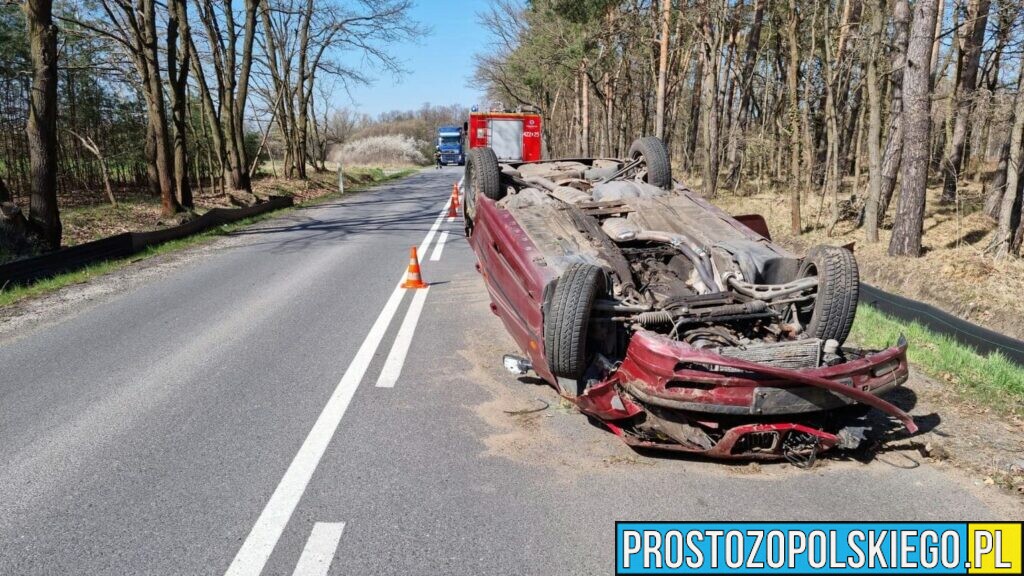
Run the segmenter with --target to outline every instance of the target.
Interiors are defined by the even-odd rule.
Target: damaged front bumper
[[[574,400],[581,411],[596,417],[630,445],[698,453],[717,458],[767,459],[819,452],[839,445],[848,446],[852,443],[843,427],[828,417],[833,411],[859,403],[872,407],[899,420],[911,434],[918,430],[910,415],[878,396],[903,384],[909,376],[905,340],[886,350],[870,352],[847,350],[850,357],[840,363],[808,368],[779,367],[719,354],[707,349],[699,349],[650,331],[639,331],[632,336],[625,359]]]

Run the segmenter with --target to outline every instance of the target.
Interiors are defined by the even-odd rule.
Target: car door
[[[538,264],[542,260],[530,255],[539,253],[509,213],[487,198],[478,197],[473,200],[477,203],[475,210],[476,215],[471,240],[474,244],[493,304],[493,309],[516,340],[522,350],[530,355],[536,364],[543,361],[542,354],[543,314],[542,310],[544,286],[553,279],[553,274],[545,267]]]

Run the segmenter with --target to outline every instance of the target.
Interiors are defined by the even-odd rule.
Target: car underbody
[[[877,396],[903,384],[908,376],[905,341],[879,352],[844,345],[855,314],[859,281],[851,251],[822,245],[800,258],[770,241],[762,217],[732,217],[670,178],[666,154],[657,139],[639,139],[628,159],[583,159],[497,165],[484,151],[471,151],[465,182],[467,231],[497,313],[527,356],[529,366],[581,409],[633,446],[693,452],[721,458],[763,459],[784,457],[805,462],[831,447],[855,448],[864,437],[851,414],[870,406],[898,419],[911,433],[917,429],[909,415]]]

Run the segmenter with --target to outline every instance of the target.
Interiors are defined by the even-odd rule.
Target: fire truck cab
[[[500,162],[527,161],[537,161],[542,159],[542,143],[541,116],[535,113],[521,112],[495,111],[481,112],[474,109],[469,116],[469,120],[465,126],[468,137],[469,148],[491,147]]]

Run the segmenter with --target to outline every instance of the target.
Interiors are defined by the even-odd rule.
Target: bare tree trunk
[[[655,136],[664,140],[665,130],[665,112],[666,80],[668,69],[669,36],[671,15],[671,0],[660,0],[661,6],[661,35],[659,39],[659,50],[658,73],[656,100],[655,127]]]
[[[813,99],[812,92],[813,82],[809,81],[811,74],[811,60],[808,64],[808,70],[804,77],[804,81],[802,86],[804,105],[799,108],[802,135],[804,190],[810,191],[817,176],[816,169],[816,161],[819,155],[815,145],[814,130],[811,121],[812,106]],[[822,8],[818,2],[812,2],[813,8],[810,26],[810,47],[817,47],[817,26],[818,10]],[[799,37],[794,37],[792,43],[799,49]],[[799,67],[799,51],[797,54]]]
[[[159,184],[163,216],[168,216],[180,211],[180,205],[176,197],[173,177],[174,167],[173,156],[170,150],[170,141],[159,64],[160,60],[156,30],[156,19],[155,0],[139,0],[136,13],[132,15],[138,19],[136,66],[141,76],[143,92],[147,103],[148,121],[150,127],[156,167],[156,174]]]
[[[888,252],[892,256],[920,256],[929,163],[929,149],[931,122],[930,79],[930,57],[934,34],[937,0],[917,0],[914,7],[914,15],[910,39],[907,51],[907,68],[904,74],[904,156],[901,171],[901,188],[896,217]]]
[[[260,0],[244,0],[245,22],[242,30],[241,53],[238,52],[239,29],[231,10],[224,11],[224,23],[219,23],[210,3],[199,4],[199,15],[210,41],[212,51],[211,58],[217,80],[216,109],[213,96],[202,71],[203,64],[195,48],[191,47],[192,67],[206,116],[209,120],[218,157],[222,170],[222,182],[230,182],[231,191],[251,193],[251,180],[249,174],[249,163],[245,147],[245,116]],[[278,73],[278,52],[268,10],[263,10],[267,59],[275,94],[286,92]],[[288,137],[289,133],[282,124],[282,133]]]
[[[203,112],[201,119],[204,140],[209,136],[211,145],[207,150],[207,161],[209,172],[211,192],[216,193],[217,184],[214,178],[214,170],[213,155],[217,158],[217,170],[222,176],[225,172],[226,148],[223,129],[220,117],[214,104],[214,100],[205,75],[199,53],[191,39],[189,39],[189,51],[192,71],[195,82],[199,89],[199,97]],[[212,57],[215,67],[220,68],[219,44],[210,43],[214,53]],[[200,11],[200,17],[209,33],[213,31],[205,11]],[[218,87],[223,86],[218,71]]]
[[[144,148],[147,180],[151,195],[155,197],[160,197],[161,193],[161,185],[159,173],[157,166],[156,137],[155,136],[152,123],[147,118]]]
[[[13,203],[13,197],[1,177],[0,179],[0,248],[12,253],[20,253],[29,248],[29,237],[32,236],[28,224],[20,207]]]
[[[740,80],[742,84],[739,110],[738,135],[729,150],[728,165],[728,186],[736,187],[739,181],[740,164],[746,148],[746,138],[753,92],[752,84],[754,68],[757,62],[760,45],[760,39],[766,0],[755,0],[753,22],[747,38],[743,68]]]
[[[881,192],[878,202],[876,226],[880,227],[892,198],[902,161],[903,145],[903,83],[911,17],[911,9],[907,0],[895,0],[893,11],[894,32],[893,43],[893,52],[891,56],[892,70],[890,77],[890,116],[887,140],[882,162]]]
[[[971,0],[968,17],[970,32],[965,34],[962,58],[962,70],[958,77],[956,92],[956,106],[953,112],[953,129],[948,153],[942,164],[944,182],[941,203],[952,203],[956,198],[957,184],[964,162],[964,152],[968,137],[970,114],[972,107],[989,8],[991,0]]]
[[[1020,215],[1022,180],[1022,166],[1024,166],[1024,65],[1021,68],[1018,79],[1010,141],[1010,152],[1006,175],[1006,184],[1002,198],[997,228],[993,244],[994,251],[999,256],[1004,256],[1010,253],[1016,230],[1020,227]]]
[[[1024,225],[1018,224],[1010,250],[1011,253],[1021,257],[1024,248]],[[1024,222],[1024,203],[1020,203],[1021,209],[1018,218],[1018,222]]]
[[[704,59],[699,52],[695,57],[697,61],[694,71],[694,84],[692,90],[690,105],[689,130],[687,136],[685,151],[686,160],[688,167],[692,169],[695,164],[696,149],[700,127],[701,99],[703,92],[702,84],[704,77],[703,67],[704,65]]]
[[[263,134],[261,140],[249,169],[249,174],[250,180],[254,174],[255,175],[259,163],[259,159],[265,147],[275,120],[278,109],[279,99],[281,95],[279,94],[271,109],[271,117],[267,125],[266,131],[260,130]]]
[[[1011,144],[1012,134],[1008,134],[1000,148],[999,159],[996,169],[984,185],[985,199],[983,212],[997,222],[1000,216],[1002,202],[1006,187],[1011,150]]]
[[[173,144],[174,154],[174,178],[177,198],[182,207],[190,210],[194,208],[193,196],[188,174],[187,127],[187,83],[190,55],[190,31],[188,22],[187,5],[186,0],[169,0],[168,10],[167,53],[168,81],[171,99],[172,121],[174,128]]]
[[[704,117],[705,152],[703,166],[703,193],[706,198],[716,197],[719,166],[720,136],[718,119],[719,97],[718,79],[719,75],[719,57],[723,41],[722,31],[724,12],[705,17],[703,24],[703,54],[704,60],[703,69],[705,73],[703,84],[705,92],[704,99],[705,108],[702,113]],[[718,20],[718,25],[714,24],[713,19]]]
[[[307,140],[308,102],[305,93],[306,74],[313,74],[311,67],[314,71],[316,66],[309,67],[309,57],[310,35],[314,4],[312,0],[306,0],[299,27],[298,59],[298,78],[296,82],[295,91],[297,96],[296,101],[291,103],[294,132],[292,136],[294,153],[292,160],[294,174],[301,179],[306,179]]]
[[[799,68],[799,50],[798,41],[799,15],[797,11],[797,0],[789,0],[789,13],[787,24],[789,51],[789,60],[787,68],[787,82],[789,102],[790,133],[791,173],[791,197],[790,201],[791,223],[791,234],[798,235],[802,232],[801,211],[801,187],[804,180],[801,173],[800,151],[801,131],[798,84]]]
[[[112,207],[116,208],[118,204],[115,198],[109,174],[108,164],[105,156],[102,151],[96,143],[91,137],[81,135],[68,129],[67,132],[79,139],[83,146],[96,157],[100,165],[104,188]]]
[[[940,36],[942,31],[943,19],[945,8],[945,0],[938,0],[937,13],[935,28],[935,38],[933,41],[932,51],[930,59],[931,65],[931,74],[930,81],[932,86],[936,85],[939,63],[939,52],[941,43]]]
[[[836,73],[833,94],[835,101],[835,116],[837,139],[833,169],[838,176],[838,188],[841,188],[842,178],[850,172],[850,165],[856,163],[855,150],[860,141],[857,137],[862,115],[863,86],[850,90],[850,81],[855,66],[862,65],[861,61],[850,56],[856,48],[850,49],[862,35],[861,28],[862,0],[846,0],[840,28],[834,67]]]
[[[885,0],[880,0],[880,5],[874,12],[872,18],[872,36],[867,69],[867,87],[869,106],[868,139],[869,169],[869,192],[865,207],[866,240],[873,243],[878,241],[878,208],[882,184],[880,139],[882,118],[881,107],[881,98],[878,88],[877,60],[879,56],[884,26],[884,16]]]
[[[34,234],[38,235],[45,249],[53,250],[60,247],[62,232],[57,203],[57,80],[57,28],[52,21],[52,0],[27,0],[23,6],[27,23],[33,72],[31,92],[26,130],[30,160],[30,197],[29,224]]]
[[[590,126],[591,128],[589,97],[590,88],[587,75],[588,62],[584,59],[580,67],[581,112],[581,131],[582,149],[583,157],[590,157]]]
[[[227,109],[230,134],[228,138],[227,161],[228,176],[232,189],[236,191],[251,192],[251,183],[248,170],[249,166],[245,146],[245,114],[253,54],[253,50],[259,4],[259,0],[245,0],[245,21],[243,35],[242,54],[237,55],[233,45],[228,47],[227,54],[231,64],[224,71],[233,77],[224,83],[231,88],[224,97],[230,104]],[[303,155],[301,177],[305,178],[304,161]],[[230,27],[234,30],[233,19]],[[233,76],[237,73],[237,82]]]
[[[10,192],[2,178],[0,178],[0,203],[5,203],[12,202],[13,198]]]

